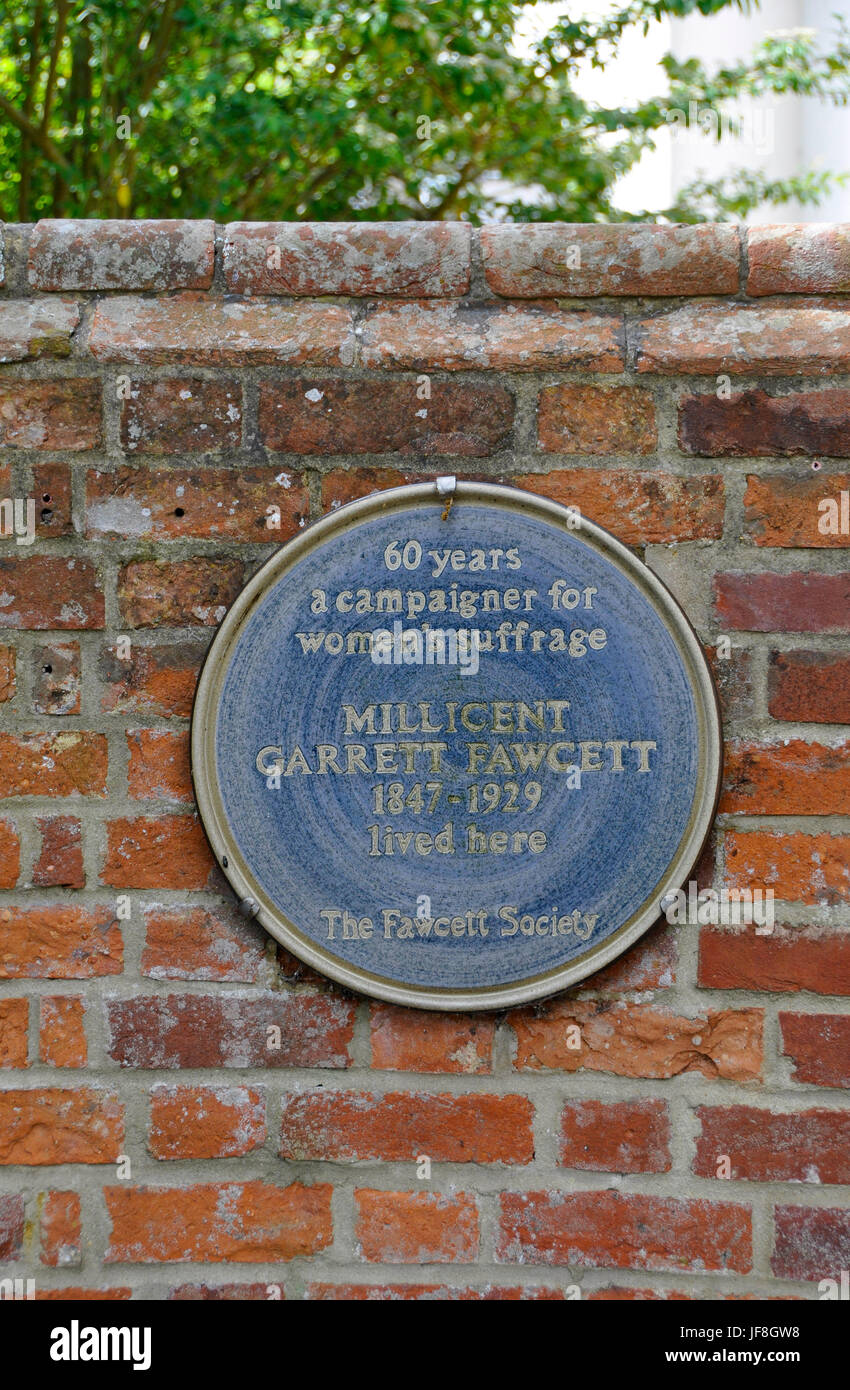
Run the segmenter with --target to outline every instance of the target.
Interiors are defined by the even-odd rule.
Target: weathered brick
[[[850,1085],[850,1015],[779,1013],[779,1021],[782,1038],[782,1054],[790,1058],[794,1068],[792,1077],[795,1081],[821,1086],[847,1089]]]
[[[383,1094],[321,1090],[291,1094],[283,1098],[280,1156],[286,1159],[346,1162],[369,1159],[413,1162],[424,1152],[432,1162],[526,1164],[534,1159],[533,1106],[527,1098],[516,1095],[460,1095],[396,1092]]]
[[[714,578],[715,609],[720,626],[744,631],[813,632],[850,631],[850,573],[820,574],[815,572],[773,573],[733,573],[717,573]]]
[[[152,290],[203,289],[211,287],[214,267],[214,222],[207,220],[43,219],[35,225],[30,244],[28,274],[30,284],[41,290]]]
[[[181,1261],[264,1263],[316,1254],[332,1242],[331,1187],[325,1184],[278,1186],[258,1180],[245,1182],[201,1183],[185,1187],[133,1187],[125,1184],[103,1188],[107,1209],[112,1225],[110,1243],[104,1255],[105,1262],[151,1263]]]
[[[725,835],[726,870],[725,883],[726,888],[771,888],[779,901],[826,905],[845,901],[850,883],[850,836],[839,835],[730,830]]]
[[[540,447],[551,452],[566,454],[650,454],[658,447],[654,400],[645,390],[632,387],[604,387],[560,384],[542,388],[538,402],[538,434]]]
[[[189,754],[189,732],[163,732],[156,730],[135,730],[126,733],[129,754],[128,777],[128,793],[131,798],[144,800],[161,798],[173,801],[193,801],[193,791]]]
[[[17,690],[16,677],[16,651],[14,647],[4,645],[0,645],[0,704],[8,702],[14,698]]]
[[[304,1297],[309,1301],[425,1301],[564,1301],[566,1296],[561,1289],[527,1286],[494,1286],[490,1284],[480,1288],[450,1286],[435,1284],[353,1284],[309,1283]]]
[[[395,1264],[471,1263],[477,1259],[479,1238],[478,1214],[474,1196],[462,1193],[447,1195],[431,1193],[390,1192],[361,1188],[355,1192],[357,1211],[355,1234],[361,1258],[367,1261]]]
[[[850,233],[845,223],[786,224],[754,226],[747,229],[748,262],[747,293],[753,295],[800,293],[845,293],[850,291]]]
[[[712,394],[687,396],[679,405],[679,445],[685,453],[696,455],[742,457],[813,455],[849,457],[850,451],[847,423],[850,407],[850,392],[842,389],[788,393],[780,396],[756,388],[722,397]]]
[[[623,1173],[668,1172],[672,1165],[670,1150],[670,1123],[667,1106],[663,1101],[646,1099],[608,1103],[592,1100],[567,1102],[562,1112],[559,1163],[574,1169]]]
[[[219,624],[242,588],[244,571],[241,561],[230,559],[219,560],[202,556],[190,560],[170,561],[136,560],[122,567],[119,574],[118,595],[122,621],[130,627],[140,628],[164,625],[179,626],[214,626]]]
[[[82,832],[80,818],[73,816],[57,816],[36,819],[41,839],[41,851],[33,868],[32,881],[35,887],[60,887],[81,888],[85,886],[85,874],[82,850]]]
[[[277,993],[256,996],[180,995],[142,997],[110,1001],[107,1006],[108,1054],[123,1066],[139,1068],[222,1067],[317,1067],[346,1068],[350,1063],[348,1049],[353,1033],[354,1005],[328,996]]]
[[[26,796],[66,796],[75,794],[87,796],[106,796],[107,742],[104,734],[70,732],[53,734],[0,734],[0,795],[5,797]]]
[[[746,741],[727,743],[724,755],[723,785],[718,811],[768,815],[850,815],[850,742],[829,746],[797,739],[768,744]]]
[[[613,295],[667,296],[735,293],[739,282],[737,230],[724,224],[680,226],[576,224],[556,223],[524,225],[520,235],[512,225],[486,227],[480,232],[485,272],[491,290],[508,297],[547,297]]]
[[[752,655],[748,650],[732,647],[727,658],[718,656],[718,647],[708,646],[705,651],[710,663],[720,703],[722,715],[726,721],[751,718],[755,711],[752,663]]]
[[[82,1087],[78,1089],[45,1088],[28,1090],[7,1090],[0,1092],[0,1164],[51,1165],[62,1163],[97,1164],[115,1162],[120,1152],[124,1137],[123,1108],[118,1097],[100,1089]]]
[[[750,1272],[752,1259],[752,1229],[750,1208],[735,1203],[604,1192],[538,1192],[501,1194],[501,1232],[497,1252],[498,1260],[559,1266],[641,1269],[653,1271],[724,1271],[741,1274]]]
[[[107,858],[100,877],[102,882],[118,888],[164,888],[198,890],[214,886],[217,868],[199,820],[194,815],[172,815],[155,818],[120,818],[107,822]]]
[[[37,555],[24,558],[0,559],[0,627],[39,630],[55,629],[80,630],[104,627],[104,598],[97,570],[89,561],[50,555]]]
[[[25,1208],[23,1195],[3,1194],[0,1198],[0,1262],[14,1261],[20,1258],[22,1252],[25,1222]]]
[[[697,303],[645,320],[637,325],[638,341],[636,363],[638,372],[705,374],[822,375],[832,372],[844,372],[850,368],[850,311],[844,308],[813,305],[752,306]]]
[[[516,1068],[531,1072],[546,1068],[610,1072],[623,1076],[658,1078],[696,1072],[708,1077],[746,1081],[760,1078],[762,1059],[762,1012],[757,1009],[713,1011],[700,1018],[680,1017],[651,1005],[603,1001],[574,1001],[563,997],[541,1008],[516,1011],[508,1016],[516,1041]]]
[[[386,1070],[474,1075],[491,1072],[495,1022],[487,1017],[410,1010],[384,1003],[372,1003],[370,1018],[372,1067]]]
[[[243,1284],[230,1283],[213,1287],[205,1284],[185,1284],[173,1287],[168,1294],[168,1301],[213,1301],[258,1300],[265,1301],[269,1299],[269,1285],[265,1283]],[[283,1300],[283,1293],[281,1289],[278,1299]]]
[[[115,648],[105,648],[100,661],[100,674],[106,686],[101,699],[101,710],[108,712],[187,718],[191,715],[195,689],[206,650],[206,643],[190,641],[173,644],[146,646],[134,641],[127,659],[122,659]]]
[[[305,454],[384,453],[473,456],[487,455],[508,443],[514,416],[514,398],[503,386],[433,381],[428,399],[421,398],[416,380],[345,380],[324,378],[320,379],[296,379],[260,384],[259,427],[262,440],[272,450]]]
[[[778,1278],[811,1281],[831,1278],[839,1287],[842,1274],[850,1265],[850,1213],[844,1207],[827,1207],[811,1208],[788,1205],[774,1207],[775,1243],[771,1264],[772,1273]]]
[[[35,300],[6,300],[0,306],[0,362],[20,361],[45,356],[66,357],[70,353],[72,337],[80,322],[80,307],[74,301],[61,299],[54,300],[39,299]]]
[[[82,1238],[81,1203],[79,1195],[72,1191],[50,1191],[45,1194],[41,1210],[40,1231],[40,1260],[42,1264],[54,1268],[74,1267],[82,1264]]]
[[[756,935],[752,929],[740,932],[703,928],[700,934],[698,983],[703,987],[788,992],[804,990],[825,995],[850,996],[850,935],[821,928],[798,928],[777,926],[770,935]]]
[[[717,1178],[718,1155],[728,1155],[733,1180],[827,1183],[847,1183],[850,1178],[850,1112],[822,1109],[780,1113],[743,1105],[697,1107],[695,1112],[701,1127],[696,1143],[693,1171],[701,1177]]]
[[[32,468],[31,494],[35,502],[36,518],[36,535],[39,540],[60,538],[74,535],[71,481],[71,469],[68,464],[56,462],[36,463]]]
[[[218,907],[214,909],[161,906],[146,906],[144,913],[146,934],[141,963],[142,974],[151,978],[210,980],[253,983],[260,981],[264,961],[266,936],[258,926],[247,921],[230,908]]]
[[[78,715],[81,710],[81,660],[79,642],[56,643],[36,647],[32,655],[32,708],[35,713],[55,716]]]
[[[156,1159],[200,1159],[242,1156],[261,1146],[265,1140],[265,1099],[262,1092],[247,1087],[161,1086],[153,1087],[151,1094],[151,1117],[148,1149]]]
[[[0,1068],[22,1068],[27,1066],[28,1048],[27,1040],[29,1008],[27,999],[8,998],[0,1000]]]
[[[0,978],[34,978],[79,979],[97,976],[120,974],[123,968],[123,941],[113,906],[81,907],[62,904],[29,907],[0,907]]]
[[[279,545],[298,531],[309,512],[309,496],[299,480],[293,487],[291,476],[273,468],[223,469],[151,471],[137,468],[122,468],[115,472],[89,472],[87,480],[87,532],[91,537],[112,536],[159,541],[186,538],[205,538]]]
[[[768,672],[768,709],[773,720],[850,724],[850,656],[839,653],[798,649],[786,652],[774,651],[770,653]]]
[[[229,292],[294,295],[398,295],[409,298],[465,294],[470,284],[470,227],[464,223],[438,222],[378,223],[257,223],[237,222],[227,225],[224,243],[224,267]]]
[[[624,332],[622,318],[539,306],[443,305],[406,304],[371,312],[359,329],[364,366],[429,372],[437,370],[473,370],[525,371],[555,369],[620,372],[624,364]]]
[[[674,931],[663,921],[648,931],[638,942],[609,965],[589,976],[578,988],[580,994],[618,993],[638,990],[642,991],[671,987],[675,982],[677,962],[677,945]]]
[[[240,448],[242,436],[242,394],[240,385],[235,381],[180,378],[167,378],[153,381],[135,381],[130,384],[129,394],[122,396],[120,412],[120,435],[122,448],[127,452],[161,456],[187,452],[214,452]]]
[[[65,1068],[81,1068],[87,1065],[87,1042],[85,1028],[85,1008],[83,998],[79,996],[59,995],[55,996],[41,996],[39,1000],[39,1057],[43,1064]]]
[[[323,510],[334,510],[352,500],[413,481],[429,481],[438,475],[418,470],[406,472],[392,467],[380,468],[361,467],[357,468],[337,468],[324,475],[321,481]]]
[[[0,818],[0,889],[15,888],[20,871],[20,844],[18,834],[14,823],[6,818]]]
[[[93,377],[75,380],[51,378],[44,380],[7,381],[0,384],[0,446],[39,450],[58,450],[79,451],[97,448],[101,441],[101,383]]]
[[[61,1288],[43,1289],[36,1289],[36,1301],[125,1301],[132,1299],[133,1291],[130,1287],[125,1286],[92,1289],[79,1287],[66,1287]]]
[[[639,545],[696,539],[720,539],[723,529],[724,505],[724,483],[719,475],[688,477],[655,472],[639,472],[635,470],[561,469],[544,473],[524,474],[512,479],[515,485],[575,507],[590,520],[611,530],[626,544]]]
[[[745,497],[745,534],[760,546],[823,548],[847,548],[847,534],[842,531],[842,506],[850,517],[850,505],[842,496],[850,497],[850,475],[829,475],[789,478],[778,475],[748,475]]]
[[[341,305],[322,303],[286,304],[212,299],[202,295],[187,294],[161,299],[112,298],[101,302],[95,312],[89,342],[91,354],[100,361],[155,364],[178,363],[208,367],[269,364],[333,366],[353,357],[353,313]]]

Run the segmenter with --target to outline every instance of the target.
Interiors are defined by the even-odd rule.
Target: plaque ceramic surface
[[[397,488],[348,505],[297,536],[258,572],[229,611],[211,648],[198,688],[192,731],[193,772],[199,807],[212,848],[245,910],[302,960],[345,985],[388,1000],[431,1008],[493,1008],[544,996],[586,977],[615,958],[660,916],[660,899],[687,879],[712,824],[720,773],[720,729],[712,681],[696,637],[669,592],[630,552],[606,532],[556,504],[501,486],[458,482],[448,505],[432,483]]]

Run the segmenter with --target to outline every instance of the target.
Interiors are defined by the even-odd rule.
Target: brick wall
[[[463,224],[275,226],[48,222],[5,229],[5,284],[0,299],[0,498],[35,499],[36,543],[0,542],[0,1277],[34,1277],[40,1297],[327,1297],[564,1298],[809,1298],[850,1264],[850,762],[850,568],[840,506],[850,469],[850,227],[495,227],[476,234]],[[659,925],[613,966],[545,1005],[494,1016],[427,1015],[355,998],[319,979],[236,915],[193,808],[186,747],[194,681],[214,627],[255,567],[311,517],[375,489],[447,472],[503,480],[577,506],[632,546],[676,593],[712,654],[725,712],[726,784],[701,883],[773,887],[778,905],[775,933]],[[266,1051],[267,1026],[282,1028],[282,1049]],[[836,499],[839,523],[830,531],[823,499]]]

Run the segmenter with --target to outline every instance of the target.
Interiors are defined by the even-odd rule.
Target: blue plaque
[[[246,586],[221,625],[202,672],[193,718],[191,759],[199,808],[213,850],[245,911],[308,964],[343,984],[387,1000],[427,1008],[460,1009],[503,1007],[546,995],[587,977],[625,950],[658,918],[660,899],[687,880],[711,825],[719,787],[721,734],[713,683],[697,638],[669,592],[622,544],[574,510],[508,487],[444,479],[390,490],[340,508],[282,547]]]

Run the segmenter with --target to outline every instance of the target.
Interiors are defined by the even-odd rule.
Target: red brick
[[[231,908],[218,907],[214,909],[154,906],[144,908],[146,935],[141,964],[142,974],[151,978],[211,980],[226,982],[258,982],[262,975],[267,937],[257,925],[246,921]]]
[[[444,370],[581,370],[618,373],[624,366],[624,332],[622,318],[579,311],[568,312],[552,307],[531,306],[407,304],[371,312],[361,326],[362,363],[367,367],[428,371]]]
[[[569,455],[652,454],[658,446],[654,401],[647,391],[631,387],[603,387],[559,384],[541,389],[538,404],[538,433],[540,447],[547,451]]]
[[[790,1057],[794,1068],[793,1079],[799,1082],[828,1087],[850,1088],[850,1017],[841,1015],[779,1013],[779,1020],[782,1037],[782,1055]]]
[[[702,1272],[717,1271],[745,1274],[751,1270],[752,1250],[751,1214],[749,1208],[735,1203],[688,1200],[612,1192],[538,1192],[501,1194],[501,1233],[496,1258],[528,1264]]]
[[[5,703],[15,698],[16,691],[16,654],[15,647],[0,645],[0,703]]]
[[[160,1086],[151,1091],[151,1118],[148,1148],[153,1157],[160,1159],[199,1159],[244,1156],[265,1142],[265,1100],[262,1092],[246,1087]]]
[[[714,578],[715,605],[718,623],[723,627],[744,631],[810,632],[850,631],[850,573],[822,574],[811,572],[796,572],[785,574],[760,572],[756,573],[719,573]]]
[[[33,869],[32,882],[35,887],[62,887],[81,888],[85,886],[85,875],[82,852],[81,821],[75,816],[59,816],[36,819],[41,839],[41,851]]]
[[[27,1038],[29,1009],[27,999],[8,998],[0,1000],[0,1068],[22,1068],[27,1066],[28,1044]]]
[[[515,485],[577,508],[588,519],[613,531],[624,544],[637,545],[696,539],[718,539],[722,536],[724,512],[724,483],[719,475],[686,477],[657,472],[640,472],[632,469],[624,470],[574,469],[519,475],[512,480]]]
[[[121,1287],[90,1289],[75,1287],[66,1287],[50,1289],[36,1290],[36,1301],[118,1301],[131,1299],[133,1291],[130,1287]]]
[[[850,996],[850,935],[821,928],[776,927],[771,935],[759,936],[752,929],[737,933],[716,929],[703,928],[700,934],[699,984],[706,988],[761,990],[780,992],[806,991],[827,995]]]
[[[134,641],[128,660],[120,659],[115,648],[106,648],[100,660],[100,674],[106,688],[101,700],[101,710],[108,712],[187,718],[191,715],[195,689],[206,650],[206,643],[182,642],[174,644],[145,646]]]
[[[271,364],[334,366],[353,354],[353,315],[346,306],[324,303],[283,304],[274,302],[228,301],[189,293],[162,299],[114,298],[99,302],[95,312],[89,342],[90,351],[99,361],[155,364],[178,363],[208,367]]]
[[[40,1231],[41,1243],[40,1262],[49,1267],[58,1268],[79,1266],[82,1262],[81,1242],[82,1238],[81,1217],[81,1202],[78,1194],[71,1191],[50,1191],[45,1194],[41,1212]]]
[[[435,222],[409,223],[303,223],[232,223],[227,226],[224,243],[224,268],[228,291],[239,293],[298,295],[399,295],[408,298],[465,294],[470,282],[470,227],[459,222]]]
[[[355,1192],[357,1211],[355,1234],[361,1258],[368,1261],[395,1264],[474,1263],[478,1255],[478,1215],[475,1200],[471,1195],[458,1193],[451,1196],[433,1193],[390,1192],[361,1188]]]
[[[732,648],[728,657],[718,657],[718,647],[708,646],[704,651],[709,660],[723,716],[726,721],[751,718],[755,710],[752,663],[752,655],[748,650]]]
[[[578,988],[581,994],[616,993],[638,990],[642,991],[671,987],[675,982],[677,959],[677,944],[674,931],[664,922],[651,929],[633,946],[610,964],[587,978]]]
[[[80,307],[74,301],[62,299],[52,300],[43,299],[29,300],[7,300],[0,305],[0,363],[19,361],[46,356],[67,357],[71,349],[71,342],[80,320]]]
[[[219,624],[243,586],[244,567],[241,561],[230,559],[214,559],[205,556],[187,560],[173,561],[136,560],[126,565],[119,571],[118,596],[123,624],[137,628],[160,626],[213,626]]]
[[[701,1106],[695,1112],[701,1126],[692,1170],[699,1176],[715,1179],[720,1155],[729,1156],[732,1180],[843,1183],[850,1181],[850,1112],[823,1109],[778,1113],[743,1105],[721,1107]]]
[[[797,649],[783,652],[773,650],[770,654],[768,672],[768,707],[771,718],[789,721],[833,723],[850,723],[850,656],[839,653]]]
[[[725,886],[729,888],[772,888],[778,900],[823,905],[845,901],[850,883],[850,836],[762,831],[734,831],[727,832],[725,839],[726,867]]]
[[[417,380],[346,380],[323,378],[286,380],[260,384],[259,425],[261,439],[269,449],[302,454],[389,453],[472,456],[488,455],[509,442],[514,414],[514,399],[502,386],[433,381],[429,400],[419,398]]]
[[[809,1281],[831,1279],[838,1283],[850,1264],[850,1212],[841,1207],[810,1208],[789,1205],[775,1207],[774,1216],[776,1236],[771,1268],[777,1278]]]
[[[754,295],[801,293],[844,293],[850,291],[850,236],[846,225],[833,223],[811,224],[784,224],[751,227],[747,230],[748,258],[747,294]]]
[[[81,713],[81,663],[80,646],[78,642],[56,643],[35,647],[32,657],[32,708],[35,713],[56,716],[74,715]]]
[[[689,226],[557,224],[508,225],[485,227],[480,234],[487,284],[498,294],[511,297],[626,295],[654,296],[731,294],[739,288],[738,232],[732,227],[720,224]]]
[[[103,1189],[112,1226],[111,1240],[104,1256],[105,1262],[149,1263],[183,1261],[250,1263],[274,1262],[318,1253],[332,1242],[331,1189],[327,1184],[277,1186],[259,1180],[227,1183],[200,1183],[186,1187],[132,1187],[124,1184]]]
[[[381,468],[336,468],[321,478],[323,510],[329,511],[358,498],[414,481],[431,481],[436,475],[418,470],[406,472],[391,467]]]
[[[722,813],[740,813],[762,815],[807,815],[850,814],[850,741],[832,747],[791,738],[780,743],[764,744],[747,741],[728,743],[725,748],[722,795],[718,809]]]
[[[779,475],[748,475],[745,496],[745,534],[758,546],[822,548],[847,548],[847,535],[841,532],[842,492],[850,494],[850,475],[829,474],[787,478]],[[822,504],[831,503],[831,516]]]
[[[533,1107],[528,1098],[517,1096],[433,1094],[401,1092],[383,1094],[318,1090],[284,1096],[280,1154],[284,1159],[347,1162],[370,1159],[413,1162],[423,1153],[433,1162],[524,1164],[534,1160]]]
[[[565,1294],[561,1289],[527,1286],[494,1286],[489,1284],[481,1288],[457,1287],[435,1284],[353,1284],[309,1283],[304,1297],[309,1301],[503,1301],[565,1301]]]
[[[159,888],[198,890],[214,886],[217,868],[199,820],[194,815],[172,815],[155,818],[123,818],[107,822],[107,858],[100,877],[102,882],[118,888]]]
[[[762,1012],[757,1009],[713,1011],[702,1017],[688,1019],[650,1005],[602,1001],[575,1001],[562,997],[542,1008],[514,1011],[508,1018],[516,1039],[516,1069],[530,1071],[552,1068],[567,1071],[585,1070],[608,1072],[624,1076],[659,1078],[694,1072],[710,1077],[746,1081],[760,1078],[762,1057]],[[568,1045],[576,1036],[581,1044],[576,1050]],[[578,1026],[581,1036],[567,1031]]]
[[[16,735],[0,733],[0,795],[7,797],[20,796],[59,796],[78,795],[101,796],[106,795],[107,741],[103,734],[68,732],[69,733]]]
[[[626,1101],[609,1103],[591,1100],[565,1103],[562,1116],[559,1162],[566,1167],[583,1170],[625,1173],[668,1172],[672,1165],[670,1150],[670,1123],[666,1103],[655,1100]]]
[[[168,1301],[202,1301],[269,1300],[269,1284],[235,1284],[234,1283],[213,1287],[203,1284],[186,1284],[174,1287],[168,1294]],[[282,1301],[284,1291],[280,1291],[280,1300],[274,1301]]]
[[[129,394],[122,397],[120,411],[120,435],[122,448],[126,451],[161,456],[187,452],[211,452],[240,448],[242,440],[242,394],[240,384],[234,381],[181,378],[167,378],[153,381],[135,381],[130,385]]]
[[[5,1262],[19,1259],[22,1252],[25,1223],[25,1209],[23,1195],[0,1195],[0,1261]]]
[[[104,597],[96,567],[87,560],[49,555],[37,555],[31,557],[0,560],[0,627],[36,630],[56,629],[79,630],[105,627]]]
[[[41,996],[39,1000],[39,1056],[42,1063],[51,1066],[66,1068],[81,1068],[87,1065],[87,1044],[84,1021],[85,1009],[83,998],[78,996],[61,995],[57,996]]]
[[[0,818],[0,888],[5,889],[16,887],[20,869],[20,844],[16,828],[12,822],[5,818]]]
[[[644,1287],[636,1288],[621,1286],[609,1286],[605,1288],[591,1291],[583,1295],[586,1301],[690,1301],[690,1295],[674,1291],[648,1289]]]
[[[383,1003],[371,1003],[371,1047],[373,1068],[400,1071],[474,1075],[491,1072],[494,1034],[494,1021],[487,1017],[411,1010]]]
[[[309,495],[300,482],[293,487],[290,475],[273,468],[208,469],[194,472],[175,470],[153,472],[138,468],[123,468],[111,473],[90,472],[87,481],[87,534],[92,537],[112,536],[159,541],[187,538],[205,538],[279,545],[297,533],[309,512]],[[277,507],[280,515],[268,515],[270,507]]]
[[[128,789],[130,798],[145,800],[161,798],[174,801],[193,801],[193,792],[189,754],[189,733],[184,731],[174,733],[151,730],[136,730],[125,734],[129,750]]]
[[[35,501],[36,523],[36,535],[39,540],[60,538],[74,535],[71,483],[71,467],[66,463],[46,462],[32,466],[30,493]]]
[[[0,446],[39,450],[43,449],[77,451],[97,448],[101,442],[101,383],[95,378],[86,378],[77,380],[51,378],[43,380],[6,381],[0,385]]]
[[[638,323],[637,371],[642,372],[702,374],[821,375],[850,369],[850,311],[843,308],[808,304],[769,306],[756,306],[695,303]]]
[[[110,1001],[107,1007],[108,1054],[123,1066],[141,1068],[220,1067],[317,1067],[344,1068],[350,1065],[348,1049],[353,1035],[354,1005],[330,997],[297,993],[278,993],[248,996],[163,995]],[[274,1029],[280,1029],[280,1048],[268,1045],[278,1040]]]
[[[121,1151],[124,1137],[123,1108],[117,1097],[99,1089],[82,1087],[78,1089],[43,1088],[35,1090],[7,1090],[0,1093],[0,1164],[51,1165],[62,1163],[102,1164],[116,1161]]]
[[[78,979],[120,974],[123,968],[123,939],[112,906],[81,907],[62,904],[52,904],[35,907],[0,907],[0,979],[31,978]]]
[[[214,222],[207,220],[43,219],[33,229],[29,254],[29,283],[40,290],[151,290],[202,289],[211,287],[214,267]]]
[[[850,404],[850,392],[840,389],[789,393],[777,397],[757,388],[719,398],[716,394],[691,395],[684,398],[679,407],[679,445],[685,453],[705,456],[756,457],[766,456],[823,455],[837,457],[850,457],[847,421]]]

